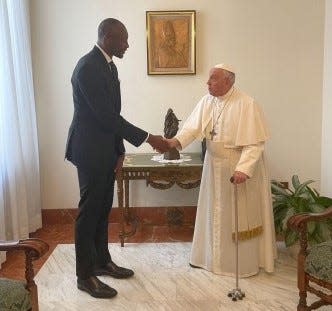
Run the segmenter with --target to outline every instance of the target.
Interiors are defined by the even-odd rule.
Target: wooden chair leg
[[[299,254],[298,259],[298,279],[299,299],[299,303],[297,309],[299,311],[303,311],[307,310],[307,292],[308,280],[305,275],[304,266],[304,256],[301,254]]]
[[[305,291],[300,291],[299,294],[300,297],[298,306],[297,307],[297,311],[304,311],[308,310],[306,298],[307,298],[307,292]]]
[[[31,297],[31,303],[32,309],[30,310],[35,311],[39,311],[38,300],[38,293],[36,284],[33,281],[34,285],[32,285],[29,289]]]
[[[26,286],[27,290],[30,292],[31,300],[32,311],[39,311],[38,302],[38,293],[37,286],[34,280],[34,273],[32,261],[33,252],[31,250],[27,250],[25,251],[26,259],[26,268],[25,275],[27,283]]]
[[[49,245],[45,242],[39,239],[33,238],[21,240],[15,241],[0,241],[0,251],[4,251],[17,250],[24,251],[25,255],[25,274],[26,284],[25,288],[29,291],[31,299],[31,311],[39,311],[38,302],[38,297],[37,286],[34,280],[34,273],[32,261],[36,260],[46,254],[49,249]]]

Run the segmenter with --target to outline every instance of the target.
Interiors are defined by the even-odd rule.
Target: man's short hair
[[[107,34],[111,32],[119,26],[124,26],[119,20],[112,18],[109,18],[105,19],[99,24],[98,29],[98,39],[103,39]]]

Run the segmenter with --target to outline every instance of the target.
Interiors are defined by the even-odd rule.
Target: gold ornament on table
[[[164,128],[164,137],[169,139],[174,137],[176,135],[179,128],[179,121],[182,121],[176,118],[176,116],[171,108],[169,108],[165,117]],[[180,159],[180,155],[178,150],[175,148],[171,148],[168,152],[164,153],[164,159],[169,160],[176,160]]]

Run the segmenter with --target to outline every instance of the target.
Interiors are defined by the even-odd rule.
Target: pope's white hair
[[[235,73],[228,71],[224,69],[222,69],[224,72],[225,77],[229,80],[232,85],[235,83]]]
[[[230,65],[222,63],[215,65],[214,68],[223,70],[225,76],[230,82],[233,85],[235,81],[235,73],[233,67]]]

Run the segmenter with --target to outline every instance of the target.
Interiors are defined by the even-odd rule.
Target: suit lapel
[[[101,68],[102,68],[103,74],[106,78],[107,85],[109,86],[109,92],[112,99],[112,104],[114,104],[115,111],[120,114],[121,108],[121,101],[120,84],[119,80],[113,77],[112,73],[111,73],[109,65],[106,60],[104,56],[98,47],[94,46],[94,47],[91,52],[95,56],[96,62],[98,62]]]

